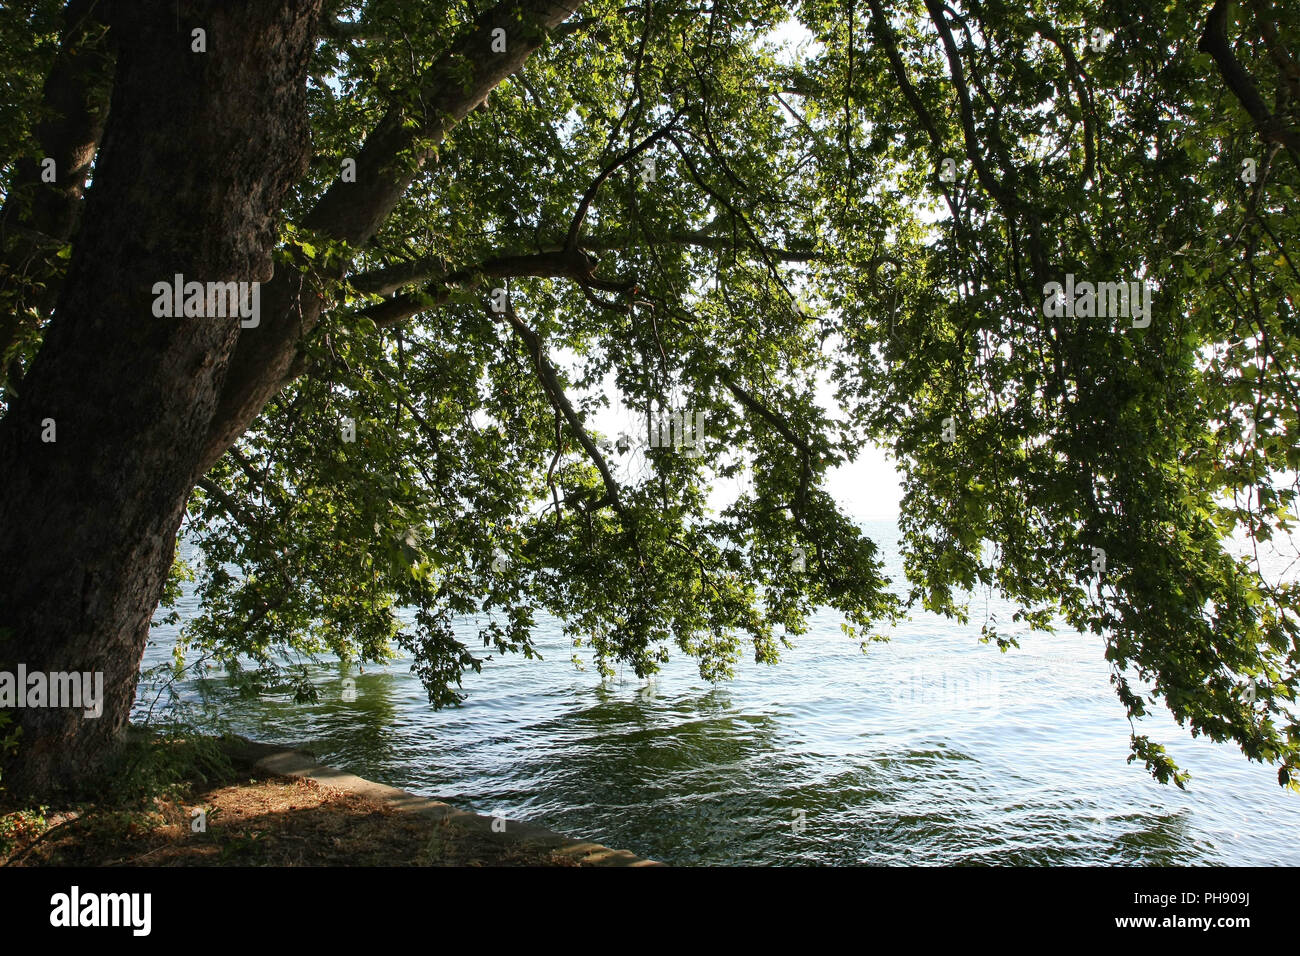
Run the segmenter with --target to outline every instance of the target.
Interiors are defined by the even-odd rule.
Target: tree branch
[[[600,188],[610,175],[638,155],[644,152],[669,133],[677,119],[675,114],[665,126],[613,160],[606,166],[588,188],[579,203],[566,238],[565,249],[577,249],[579,233],[590,206]]]
[[[1235,57],[1227,35],[1227,23],[1229,0],[1217,0],[1210,12],[1203,32],[1198,44],[1198,50],[1209,54],[1214,60],[1227,86],[1252,119],[1261,138],[1266,142],[1275,142],[1284,146],[1293,162],[1300,168],[1300,137],[1269,110],[1256,85]]]
[[[435,276],[446,276],[455,273],[449,261],[441,257],[425,257],[398,263],[369,272],[352,275],[348,280],[353,289],[366,294],[388,296],[409,284],[430,282]],[[684,245],[715,250],[743,252],[751,247],[738,245],[732,236],[693,232],[675,231],[666,236],[637,238],[613,235],[584,237],[578,244],[579,251],[616,252],[651,245]],[[798,239],[796,245],[807,248],[790,248],[766,245],[752,251],[779,261],[794,263],[824,261],[828,256],[812,249],[812,240]],[[625,284],[588,278],[589,285],[618,292]],[[542,248],[539,253],[561,253],[565,247],[557,245]],[[516,255],[498,256],[484,262],[524,257],[532,254],[521,253]]]
[[[357,182],[335,181],[304,221],[304,227],[360,247],[374,234],[449,131],[485,100],[491,90],[522,67],[529,56],[547,40],[548,32],[569,17],[584,0],[504,0],[481,14],[425,73],[418,87],[423,111],[415,115],[400,106],[390,110],[368,136],[357,157]],[[506,52],[492,52],[492,32],[498,28],[506,31]]]
[[[60,46],[42,91],[42,119],[36,131],[42,157],[54,160],[55,183],[42,183],[40,159],[31,156],[20,159],[0,216],[0,300],[6,304],[0,314],[0,385],[7,379],[5,356],[22,335],[24,308],[32,308],[41,318],[51,313],[61,287],[61,266],[53,254],[75,232],[88,174],[107,121],[112,83],[113,53],[107,35],[103,4],[93,0],[70,0],[64,11]]]
[[[515,332],[527,345],[536,365],[540,380],[553,405],[566,419],[575,436],[599,471],[606,488],[606,496],[591,506],[593,510],[609,503],[621,516],[625,516],[625,511],[620,495],[620,489],[599,449],[588,434],[580,418],[566,395],[555,370],[544,354],[540,337],[517,317],[512,306],[508,304],[505,316]]]
[[[487,278],[518,278],[527,277],[572,279],[584,286],[616,292],[629,292],[633,283],[598,279],[594,274],[594,263],[582,250],[574,249],[493,258],[474,266],[446,273],[428,284],[418,292],[396,295],[382,302],[360,309],[357,314],[367,316],[381,329],[401,323],[412,316],[445,303],[455,289],[471,289]]]
[[[549,30],[564,21],[584,0],[503,0],[473,21],[424,75],[420,100],[424,108],[409,126],[407,113],[396,107],[388,113],[368,137],[357,158],[358,175],[356,183],[335,182],[304,221],[306,228],[356,247],[371,239],[447,132],[479,105],[496,85],[521,68],[528,56],[545,42]],[[326,277],[314,271],[306,278],[293,268],[281,268],[263,293],[263,318],[258,328],[241,331],[206,439],[199,474],[204,473],[257,416],[271,396],[303,371],[298,345],[317,324],[327,301],[320,287]],[[506,29],[506,53],[492,53],[492,30]]]

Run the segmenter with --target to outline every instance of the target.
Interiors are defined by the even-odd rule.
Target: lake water
[[[606,682],[570,663],[573,650],[551,621],[536,638],[545,660],[495,656],[479,675],[467,674],[465,705],[436,713],[402,661],[356,675],[356,700],[344,701],[341,669],[328,663],[313,670],[321,700],[306,705],[280,698],[240,699],[223,680],[182,683],[181,697],[214,705],[233,731],[258,740],[303,746],[329,765],[483,813],[521,819],[674,864],[1300,864],[1300,796],[1278,787],[1274,769],[1246,761],[1235,747],[1194,739],[1165,715],[1138,724],[1193,775],[1188,792],[1157,784],[1140,764],[1126,764],[1129,724],[1111,688],[1100,639],[1072,634],[1022,636],[1022,648],[1004,654],[977,641],[985,610],[980,598],[966,627],[920,611],[865,655],[839,632],[839,618],[823,612],[777,667],[741,662],[734,681],[714,686],[701,679],[689,658],[676,659],[651,683],[629,675]],[[892,522],[867,522],[897,580],[901,577]],[[156,627],[144,664],[168,660],[177,629]],[[988,608],[1009,621],[1011,607],[994,599]],[[154,695],[142,684],[137,717]],[[194,600],[187,594],[180,610],[193,614]]]

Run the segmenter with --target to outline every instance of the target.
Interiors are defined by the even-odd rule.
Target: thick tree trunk
[[[152,614],[160,598],[188,495],[201,472],[201,452],[239,332],[238,318],[156,318],[152,285],[181,273],[187,281],[269,281],[277,215],[285,192],[304,171],[310,147],[305,105],[305,74],[321,0],[187,0],[179,6],[155,2],[114,4],[112,29],[118,53],[110,116],[73,259],[45,341],[0,432],[0,670],[103,672],[106,700],[101,718],[87,718],[79,708],[13,710],[23,730],[18,756],[5,770],[4,786],[15,793],[42,794],[85,779],[115,747],[128,717]],[[206,52],[192,52],[192,30],[206,30]],[[55,441],[43,441],[52,419]]]

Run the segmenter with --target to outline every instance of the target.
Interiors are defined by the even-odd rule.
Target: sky
[[[893,519],[898,516],[901,491],[899,476],[892,458],[883,450],[868,446],[856,461],[831,469],[827,475],[826,489],[839,503],[845,513],[859,520]],[[622,432],[630,436],[633,444],[642,439],[646,426],[643,414],[624,405],[618,399],[618,392],[611,375],[604,386],[611,405],[588,416],[587,425],[590,430],[613,440]],[[744,476],[737,480],[715,480],[708,500],[715,511],[721,510],[739,493]],[[637,478],[642,472],[644,461],[640,454],[610,456],[616,479]],[[727,437],[710,428],[706,418],[704,425],[706,458],[727,452]],[[816,390],[818,402],[837,418],[843,415],[833,406],[829,375],[822,375]],[[577,356],[565,349],[556,349],[549,358],[561,368],[574,369]],[[569,395],[577,407],[585,393],[575,388]],[[672,404],[673,409],[683,408],[690,413],[689,397],[684,402]]]

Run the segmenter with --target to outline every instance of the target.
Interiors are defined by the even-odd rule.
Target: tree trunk
[[[322,0],[188,0],[182,3],[115,3],[111,23],[118,56],[109,118],[72,261],[45,341],[0,431],[0,671],[103,672],[103,716],[91,719],[73,707],[13,710],[22,730],[17,758],[5,769],[4,786],[15,794],[42,795],[85,781],[115,748],[128,718],[153,611],[161,598],[188,495],[201,472],[200,438],[208,433],[239,331],[239,318],[155,318],[152,285],[182,273],[186,281],[270,281],[276,220],[285,192],[305,171],[309,150],[304,78]],[[206,52],[192,51],[194,29],[205,30]]]

